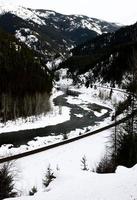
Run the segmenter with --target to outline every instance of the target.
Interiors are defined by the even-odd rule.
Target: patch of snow
[[[21,30],[17,30],[15,36],[16,38],[20,40],[20,41],[25,43],[26,41],[26,37],[24,35],[23,37],[20,31]]]
[[[37,42],[38,42],[38,38],[35,36],[38,35],[35,31],[35,35],[32,34],[34,34],[33,31],[32,31],[29,29],[21,28],[20,30],[16,30],[16,32],[15,37],[20,40],[20,41],[25,43],[28,47],[31,47],[31,44]],[[24,31],[28,34],[25,36],[23,36],[21,32],[21,31]]]
[[[102,109],[101,112],[94,111],[94,114],[98,117],[100,117],[108,112],[106,109]]]
[[[51,70],[59,66],[59,65],[62,61],[62,59],[63,58],[60,57],[56,58],[56,59],[52,61],[48,61],[47,63],[47,67]]]
[[[84,116],[81,114],[75,114],[76,117],[81,118]]]
[[[35,10],[36,15],[40,16],[38,17],[49,18],[51,15],[54,16],[56,15],[54,11],[50,11],[46,10],[47,11],[42,12]]]
[[[46,65],[48,68],[48,69],[52,70],[53,66],[53,62],[48,61]]]
[[[84,28],[89,28],[87,29],[92,30],[98,33],[98,34],[102,34],[102,32],[99,26],[98,25],[98,24],[92,22],[91,24],[89,21],[88,21],[84,19],[81,20],[82,26]]]
[[[26,39],[30,42],[28,43],[37,42],[38,40],[38,38],[34,35],[30,35],[26,37],[28,38]]]
[[[85,104],[84,105],[89,103],[89,102],[84,100],[80,98],[77,98],[72,96],[68,96],[67,98],[66,96],[67,102],[70,104],[74,104],[72,105],[77,104],[75,105],[83,104],[81,105]]]

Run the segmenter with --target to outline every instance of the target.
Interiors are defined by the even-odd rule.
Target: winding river
[[[35,137],[43,137],[51,135],[54,133],[56,135],[68,133],[73,130],[77,129],[82,129],[89,126],[93,126],[97,123],[101,122],[102,121],[110,115],[111,110],[107,107],[101,106],[94,103],[85,104],[88,109],[89,110],[85,110],[81,105],[72,104],[68,103],[67,99],[68,95],[64,94],[59,96],[54,99],[54,104],[58,106],[60,106],[60,102],[62,106],[65,106],[71,108],[70,115],[70,120],[64,122],[56,125],[47,126],[43,128],[32,129],[28,130],[24,130],[13,132],[4,133],[0,134],[0,146],[4,144],[13,144],[15,148],[21,145],[25,145],[30,141],[34,140]],[[99,117],[98,117],[94,114],[94,110],[99,112],[103,109],[107,110],[107,112]],[[73,96],[78,96],[79,94],[80,93],[77,92],[73,93]],[[79,117],[79,115],[81,115],[84,117]]]

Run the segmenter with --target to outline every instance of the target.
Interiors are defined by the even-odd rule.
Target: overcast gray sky
[[[137,0],[3,0],[3,2],[11,2],[15,4],[20,4],[26,6],[26,7],[35,8],[49,9],[66,14],[81,14],[109,21],[122,23],[123,24],[131,24],[136,22],[137,20]]]

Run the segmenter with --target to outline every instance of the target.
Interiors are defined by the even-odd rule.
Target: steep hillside
[[[9,119],[15,119],[18,117],[24,117],[32,115],[36,115],[49,109],[48,104],[49,95],[52,88],[52,78],[41,57],[35,52],[29,49],[25,44],[21,43],[14,37],[0,30],[0,120],[5,122]]]
[[[78,75],[84,74],[88,72],[87,76],[87,80],[92,84],[92,83],[97,81],[102,82],[109,82],[113,84],[117,83],[117,84],[125,86],[135,77],[132,76],[136,74],[137,56],[137,24],[133,24],[135,25],[125,27],[120,29],[114,33],[103,34],[78,46],[72,50],[72,57],[71,57],[59,66],[62,67],[69,68],[69,72],[72,74],[74,79],[78,79]]]
[[[119,27],[117,24],[111,23],[81,15],[65,15],[57,13],[53,11],[45,10],[34,10],[26,8],[20,6],[0,5],[0,27],[9,32],[13,34],[21,41],[26,43],[30,47],[45,55],[48,58],[55,57],[59,55],[64,55],[73,47],[87,40],[88,39],[93,38],[103,33],[110,32],[117,30]]]

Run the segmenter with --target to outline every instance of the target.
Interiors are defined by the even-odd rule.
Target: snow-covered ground
[[[18,173],[18,177],[15,181],[16,188],[20,197],[10,199],[13,200],[62,200],[132,200],[137,200],[137,165],[130,169],[120,166],[119,166],[114,174],[103,174],[103,175],[93,172],[101,158],[104,156],[106,149],[106,144],[108,147],[108,142],[113,131],[113,129],[109,129],[109,130],[101,132],[97,134],[66,145],[54,148],[47,151],[23,158],[16,160],[14,165]],[[66,99],[70,104],[83,106],[87,111],[89,102],[95,103],[100,105],[109,107],[113,110],[115,105],[120,101],[122,101],[126,98],[125,94],[114,90],[110,99],[110,89],[97,88],[97,89],[83,87],[79,88],[72,86],[72,80],[64,78],[58,83],[63,89],[68,88],[80,92],[78,98],[70,96]],[[30,147],[36,147],[58,141],[62,140],[62,136],[53,136],[55,135],[44,138],[37,137],[35,141],[30,141],[29,143]],[[46,172],[49,163],[56,177],[46,189],[43,185],[42,181]],[[69,137],[74,137],[80,134],[84,134],[87,130],[81,130],[77,129],[69,133]],[[107,118],[104,122],[94,127],[88,127],[88,130],[94,130],[102,126],[104,126],[110,123],[110,118]],[[81,160],[84,155],[87,160],[87,165],[88,171],[82,171],[82,164]],[[105,108],[100,111],[94,111],[94,114],[98,117],[103,115],[107,112]],[[29,192],[33,186],[37,187],[37,193],[33,196],[29,196]],[[81,118],[82,114],[78,114],[77,117]],[[20,148],[27,148],[22,146]]]
[[[22,197],[14,198],[20,200],[69,200],[77,200],[75,199],[84,200],[135,200],[137,196],[137,181],[137,166],[132,167],[134,168],[129,169],[122,167],[118,167],[116,173],[112,174],[105,174],[103,175],[92,172],[95,167],[105,152],[105,146],[107,142],[112,131],[112,129],[83,139],[79,141],[59,147],[31,156],[17,160],[14,164],[20,173],[16,181],[16,187],[20,193]],[[56,177],[50,184],[46,189],[42,184],[42,180],[49,164],[54,173]],[[88,171],[82,171],[82,165],[81,160],[84,155],[86,156],[87,162]],[[37,187],[38,192],[33,196],[28,196],[29,192],[33,186]]]
[[[81,95],[79,95],[79,101],[81,98],[81,100],[98,104],[103,106],[107,106],[111,108],[112,109],[114,109],[116,105],[120,102],[124,101],[127,97],[127,94],[123,92],[122,88],[121,91],[116,84],[115,86],[115,90],[112,89],[112,92],[111,97],[110,99],[111,88],[110,83],[104,83],[104,85],[97,81],[96,82],[92,88],[90,87],[86,88],[85,85],[86,81],[86,77],[88,77],[91,72],[87,72],[86,74],[79,76],[79,77],[83,83],[83,84],[78,87],[78,83],[77,85],[73,85],[73,81],[72,79],[67,77],[67,73],[68,69],[67,68],[65,69],[61,69],[57,72],[60,74],[60,79],[57,83],[58,86],[63,89],[70,89],[81,93]],[[72,98],[71,96],[70,98]],[[76,103],[75,101],[74,103]],[[95,86],[97,87],[94,87]]]
[[[89,169],[92,170],[100,159],[103,154],[105,150],[105,143],[107,142],[109,134],[111,133],[107,131],[96,135],[94,135],[76,142],[65,145],[64,146],[53,149],[24,158],[20,159],[15,162],[15,164],[17,168],[20,172],[18,179],[16,183],[16,188],[17,188],[25,194],[27,195],[29,190],[35,185],[38,189],[38,191],[43,191],[42,182],[43,177],[44,179],[44,173],[46,173],[46,169],[50,163],[52,169],[56,172],[56,170],[57,165],[59,169],[58,174],[59,172],[59,176],[61,179],[62,174],[67,176],[71,178],[73,175],[81,173],[85,174],[86,173],[81,170],[81,161],[80,161],[84,155],[86,156],[88,164]],[[66,179],[61,180],[64,182],[65,180]],[[57,179],[54,181],[57,181],[58,177]],[[51,191],[49,192],[52,192],[52,188]]]

